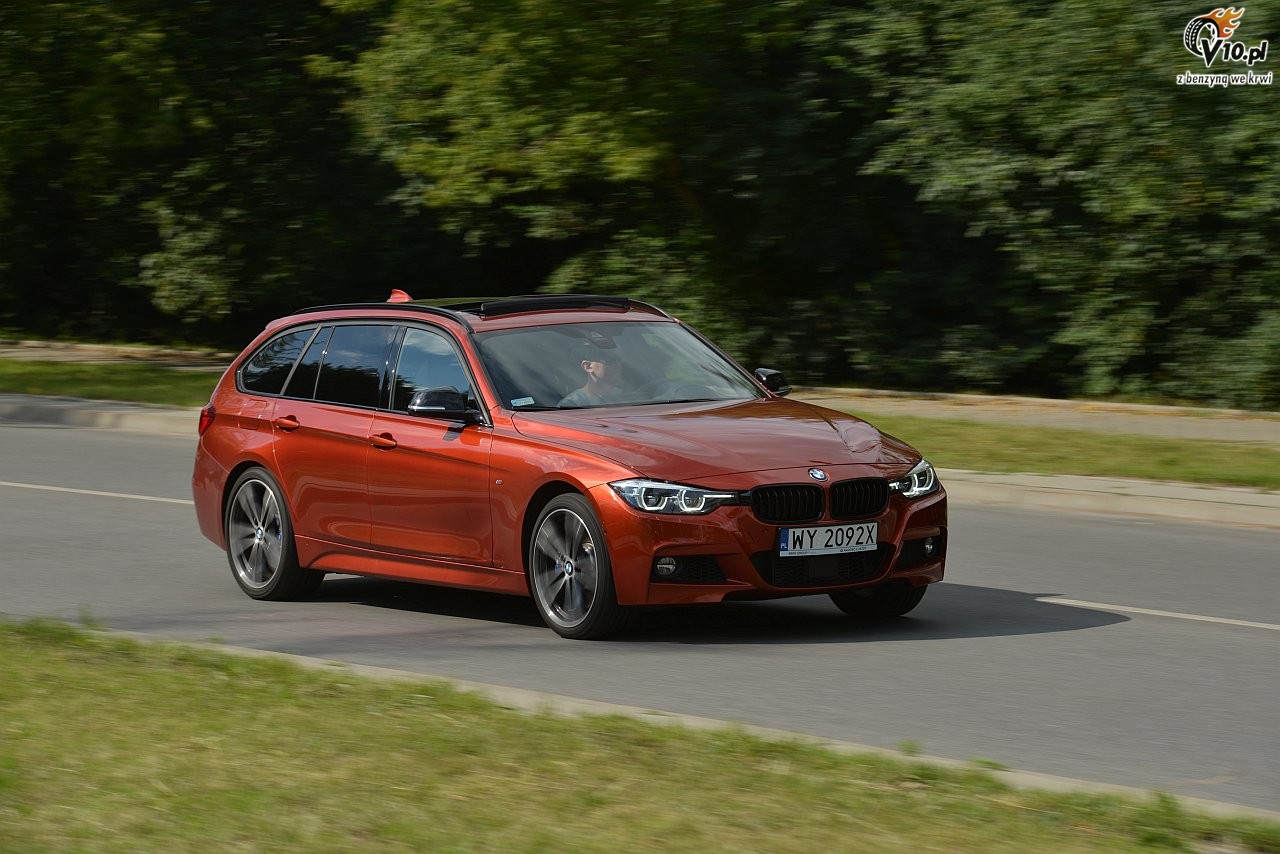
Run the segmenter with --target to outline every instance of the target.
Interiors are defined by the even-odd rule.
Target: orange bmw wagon
[[[697,332],[652,305],[614,296],[552,295],[422,304],[397,291],[387,303],[321,306],[273,321],[228,368],[201,414],[192,488],[202,534],[226,551],[235,582],[253,599],[296,599],[313,593],[326,573],[361,574],[531,596],[547,625],[566,638],[599,638],[617,632],[638,607],[825,594],[852,617],[881,618],[904,615],[943,574],[947,544],[946,496],[931,465],[913,448],[851,415],[787,399],[790,390],[777,370],[745,370]]]

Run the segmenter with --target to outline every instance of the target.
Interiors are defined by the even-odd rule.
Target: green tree
[[[699,3],[520,0],[516,2],[394,3],[381,41],[350,70],[361,94],[352,107],[373,146],[405,176],[402,199],[434,208],[476,247],[500,244],[516,230],[559,247],[551,289],[611,289],[663,299],[726,334],[739,354],[782,361],[802,379],[849,379],[871,383],[1097,394],[1158,393],[1260,406],[1277,402],[1275,225],[1276,129],[1266,87],[1208,91],[1176,86],[1173,78],[1196,61],[1181,45],[1189,12],[1171,1],[1137,9],[1076,0],[1009,9],[948,2],[859,5],[815,1]],[[1249,11],[1249,39],[1267,37],[1268,17]]]
[[[886,123],[892,139],[876,156],[874,170],[907,177],[930,206],[963,216],[973,230],[992,236],[1063,315],[1054,339],[1074,352],[1075,392],[1091,395],[1151,392],[1251,406],[1280,406],[1280,260],[1274,250],[1280,234],[1280,125],[1272,86],[1199,87],[1175,85],[1178,73],[1206,69],[1182,44],[1182,32],[1195,9],[1173,2],[1129,6],[1070,0],[1025,9],[941,3],[915,11],[929,26],[894,44],[919,60],[917,70],[886,81],[898,110]],[[1251,6],[1234,38],[1251,43],[1273,36],[1273,14]],[[1244,72],[1246,66],[1217,63],[1214,72]]]
[[[885,80],[895,55],[878,62],[864,34],[875,14],[812,1],[698,3],[522,0],[516,3],[476,2],[398,3],[376,48],[362,55],[349,72],[361,92],[352,107],[373,146],[406,177],[403,199],[435,208],[475,246],[499,242],[515,228],[558,247],[560,264],[548,280],[551,290],[606,290],[653,298],[726,340],[740,356],[783,363],[800,379],[862,379],[879,384],[937,384],[943,375],[965,376],[980,384],[1006,382],[1044,352],[1043,313],[1006,319],[997,309],[1013,305],[1025,278],[1009,272],[993,241],[965,236],[965,223],[918,205],[906,180],[866,174],[866,166],[887,139],[881,123],[895,107]],[[993,300],[975,305],[972,280],[991,271]],[[976,341],[991,342],[995,355],[981,363],[969,355]],[[929,354],[941,344],[957,356],[948,364]],[[959,309],[973,309],[961,330],[952,329]]]
[[[260,327],[264,317],[314,302],[374,298],[453,266],[452,253],[428,214],[410,214],[390,200],[400,176],[354,146],[341,80],[312,72],[320,57],[341,59],[366,44],[373,31],[366,15],[337,15],[319,0],[286,0],[238,8],[205,1],[177,5],[147,0],[44,2],[21,0],[0,10],[0,81],[5,97],[0,106],[0,323],[52,334],[127,337],[171,336],[237,342]]]

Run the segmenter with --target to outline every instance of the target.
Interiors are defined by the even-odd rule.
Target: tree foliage
[[[413,217],[389,200],[400,180],[393,171],[359,151],[343,107],[341,82],[311,72],[312,57],[346,58],[372,37],[372,24],[362,16],[338,16],[317,0],[280,0],[241,8],[204,0],[181,4],[142,0],[54,2],[19,0],[0,9],[0,87],[0,255],[0,323],[44,333],[116,337],[176,337],[239,341],[265,317],[311,302],[373,296],[432,265],[443,248],[427,215]]]
[[[200,3],[15,0],[0,16],[0,323],[102,334],[125,320],[141,332],[185,319],[188,335],[220,335],[304,302],[378,296],[393,284],[422,296],[548,290],[628,293],[674,309],[748,360],[773,363],[800,381],[1058,394],[1119,394],[1280,408],[1280,270],[1276,256],[1280,117],[1270,105],[1275,86],[1177,86],[1178,73],[1205,69],[1181,42],[1193,8],[1167,0],[1139,7],[1071,0],[1008,7],[929,0],[913,5],[812,0],[434,0],[284,0],[243,9]],[[1251,44],[1273,36],[1269,9],[1249,7],[1235,38]],[[1218,63],[1214,71],[1244,72],[1244,64]]]
[[[1280,123],[1272,85],[1212,89],[1174,85],[1178,72],[1206,70],[1176,37],[1193,13],[1182,3],[1167,2],[1135,7],[1070,0],[1051,4],[1010,26],[1006,9],[940,3],[930,10],[931,35],[902,45],[906,50],[943,59],[888,82],[901,109],[888,123],[894,139],[877,153],[874,170],[908,177],[931,207],[957,212],[973,231],[996,236],[1021,273],[1040,286],[1061,316],[1052,338],[1072,352],[1075,391],[1091,395],[1152,392],[1254,406],[1280,402],[1280,259],[1274,251],[1280,232]],[[1236,37],[1251,44],[1271,37],[1275,19],[1265,8],[1250,8]],[[1246,67],[1217,64],[1214,72],[1244,72]]]

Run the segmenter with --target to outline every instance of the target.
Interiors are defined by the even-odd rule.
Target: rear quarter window
[[[240,385],[244,391],[266,394],[279,394],[297,359],[315,332],[314,326],[285,333],[270,340],[259,348],[240,370]]]
[[[285,389],[285,396],[304,399],[313,399],[320,367],[333,327],[325,327],[314,338],[294,370]]]

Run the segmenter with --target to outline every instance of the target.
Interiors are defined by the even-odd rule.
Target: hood
[[[760,400],[514,413],[513,425],[523,435],[611,459],[646,477],[666,480],[689,481],[722,475],[821,465],[864,464],[899,470],[921,459],[911,447],[853,416],[805,403],[778,398]]]

